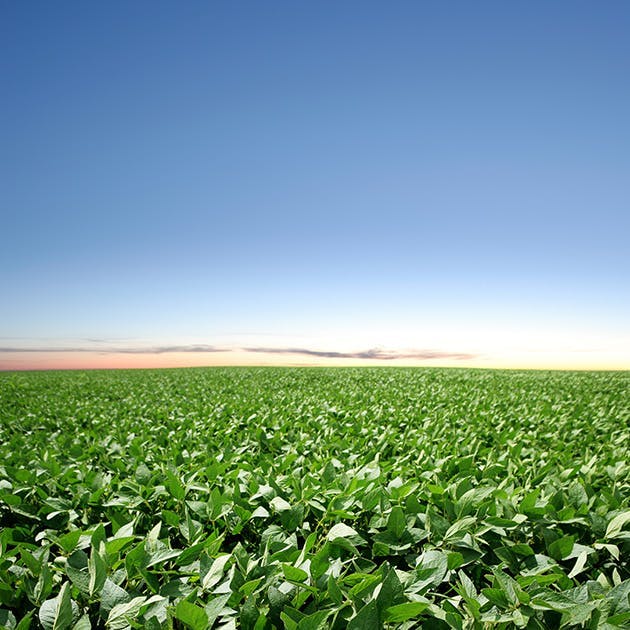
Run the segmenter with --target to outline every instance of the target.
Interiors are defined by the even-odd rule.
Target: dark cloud
[[[402,352],[396,351],[377,349],[371,349],[363,351],[353,352],[321,351],[303,348],[283,348],[247,347],[241,349],[248,352],[271,354],[287,354],[318,357],[323,358],[354,359],[387,360],[406,359],[424,360],[431,359],[452,359],[461,360],[472,359],[477,356],[473,354],[448,352],[429,350],[418,350]]]

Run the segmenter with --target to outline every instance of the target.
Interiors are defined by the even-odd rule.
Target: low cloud
[[[390,360],[403,359],[425,360],[432,359],[448,359],[465,360],[475,358],[477,355],[465,353],[459,353],[429,350],[398,351],[378,349],[370,349],[362,351],[352,352],[322,351],[303,348],[277,348],[255,347],[242,348],[245,352],[272,354],[286,354],[317,357],[321,358],[350,359]]]
[[[285,347],[258,347],[224,348],[206,344],[191,344],[189,345],[139,346],[98,346],[94,347],[80,346],[64,346],[60,347],[46,346],[21,346],[0,347],[0,354],[18,354],[22,353],[37,354],[68,353],[82,353],[140,355],[157,355],[175,353],[223,353],[238,351],[249,353],[277,355],[291,355],[329,359],[351,359],[384,361],[401,360],[438,360],[442,359],[461,360],[475,359],[478,355],[466,353],[429,350],[418,350],[400,351],[375,348],[359,351],[349,352],[316,350],[307,348]]]
[[[153,354],[176,353],[213,353],[230,351],[226,349],[204,344],[197,344],[195,345],[181,345],[161,346],[139,347],[66,347],[0,347],[0,353],[88,353],[111,354]]]
[[[152,354],[175,353],[208,353],[225,352],[230,350],[219,348],[210,345],[202,344],[198,344],[196,345],[184,345],[164,346],[136,349],[131,348],[127,349],[118,350],[118,352],[132,354]]]

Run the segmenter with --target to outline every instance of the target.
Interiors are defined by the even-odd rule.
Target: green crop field
[[[99,628],[224,628],[308,630],[331,628],[366,630],[381,628],[630,628],[629,372],[527,372],[381,368],[212,368],[152,371],[0,373],[0,628]]]

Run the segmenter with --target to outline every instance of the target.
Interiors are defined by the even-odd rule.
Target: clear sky
[[[0,369],[263,363],[470,365],[524,367],[630,368],[630,3],[624,2],[361,2],[5,2],[0,9]]]

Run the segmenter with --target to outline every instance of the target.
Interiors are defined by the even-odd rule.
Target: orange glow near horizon
[[[497,355],[480,355],[473,358],[397,359],[333,358],[284,353],[249,352],[238,349],[218,352],[168,352],[152,354],[148,353],[82,352],[7,352],[0,355],[0,370],[5,371],[118,369],[145,369],[191,367],[246,366],[311,366],[315,367],[338,366],[456,367],[502,369],[612,370],[630,370],[630,364],[626,356],[616,356],[612,353],[588,353],[587,357],[565,352],[547,353],[543,356],[531,355],[521,352]]]

